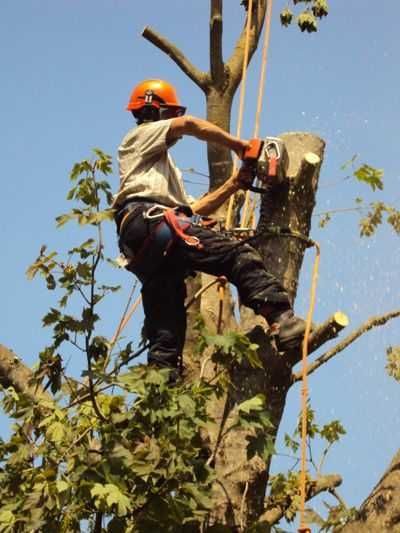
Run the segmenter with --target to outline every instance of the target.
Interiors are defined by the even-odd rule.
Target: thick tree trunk
[[[215,465],[218,481],[215,486],[213,499],[215,503],[214,516],[234,528],[240,526],[247,527],[261,516],[265,507],[265,498],[270,462],[266,463],[257,457],[250,461],[247,460],[247,448],[250,432],[242,430],[233,430],[220,439],[215,457]],[[285,405],[287,393],[292,383],[292,368],[298,357],[289,359],[278,355],[271,345],[266,329],[266,323],[260,318],[256,318],[250,310],[242,309],[241,331],[251,330],[251,339],[259,345],[259,354],[264,366],[263,370],[246,367],[235,368],[231,374],[232,386],[226,398],[211,407],[210,412],[220,421],[222,412],[226,418],[225,427],[229,427],[234,406],[258,394],[265,394],[268,402],[267,406],[275,428],[272,434],[274,439],[278,430]],[[260,224],[273,224],[279,227],[288,227],[308,236],[310,232],[311,214],[315,201],[320,165],[323,156],[324,142],[314,135],[303,133],[291,133],[282,135],[288,149],[290,162],[287,182],[266,201],[270,209],[264,213]],[[296,293],[299,274],[304,255],[305,245],[303,241],[290,237],[273,237],[265,234],[260,241],[260,249],[268,269],[283,281],[293,299]],[[207,436],[214,450],[219,435],[217,431]],[[313,166],[303,162],[308,159],[318,163]],[[310,158],[304,157],[309,152],[318,157]],[[209,308],[212,295],[206,296]],[[258,320],[259,327],[253,328]]]
[[[230,150],[210,143],[209,142],[207,147],[208,157],[208,162],[210,178],[210,189],[214,189],[221,185],[232,172],[232,158]],[[212,88],[207,95],[207,120],[217,125],[226,131],[230,131],[232,97],[226,94],[222,90]]]
[[[270,197],[262,197],[261,202],[261,215],[259,223],[259,228],[265,224],[294,230],[308,236],[310,231],[311,217],[314,207],[320,166],[323,156],[325,144],[322,139],[309,133],[286,133],[280,136],[284,141],[289,153],[289,165],[286,183],[274,191]],[[306,245],[301,239],[283,236],[271,236],[265,233],[265,237],[260,243],[259,250],[268,269],[283,281],[285,287],[289,292],[293,301],[297,292],[298,278],[305,251]],[[307,162],[314,159],[309,154],[316,154],[315,165]]]

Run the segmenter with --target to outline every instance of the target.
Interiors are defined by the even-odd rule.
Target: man
[[[197,200],[189,198],[184,189],[181,174],[167,150],[182,137],[188,135],[229,148],[241,158],[250,143],[231,135],[208,121],[185,115],[185,108],[181,106],[173,86],[162,80],[146,80],[135,87],[127,108],[136,118],[138,126],[127,133],[119,148],[120,188],[114,199],[120,248],[128,260],[127,268],[138,276],[143,285],[142,293],[145,316],[145,331],[150,343],[149,362],[158,366],[176,368],[184,346],[186,327],[185,294],[185,277],[195,270],[218,276],[224,276],[237,287],[242,303],[264,317],[270,324],[275,323],[280,330],[276,341],[281,352],[298,348],[304,335],[305,325],[303,320],[294,316],[287,293],[280,283],[266,270],[258,253],[248,244],[239,243],[220,233],[193,223],[192,214],[207,216],[213,212],[238,190],[247,188],[253,179],[245,166],[235,173],[220,187]]]

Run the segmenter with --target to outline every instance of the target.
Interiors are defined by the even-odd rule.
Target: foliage
[[[355,207],[344,209],[335,209],[319,214],[319,227],[323,228],[331,221],[334,214],[346,211],[352,211],[360,213],[361,216],[359,224],[361,237],[370,237],[374,235],[377,229],[385,221],[399,236],[400,232],[400,210],[382,201],[365,203],[362,197],[355,198]],[[366,164],[363,164],[357,168],[354,168],[354,164],[359,155],[356,154],[348,161],[343,164],[341,169],[345,170],[349,167],[353,167],[352,174],[358,181],[367,185],[371,188],[373,192],[380,191],[384,189],[383,177],[384,171]]]
[[[366,216],[360,220],[360,236],[364,236],[369,237],[373,235],[378,227],[382,224],[384,215],[386,215],[386,221],[398,235],[400,232],[400,211],[393,207],[382,202],[374,202],[369,205],[369,210]]]
[[[395,347],[388,347],[387,352],[387,360],[386,369],[389,375],[395,379],[395,380],[400,382],[400,345]]]
[[[381,170],[366,164],[364,164],[354,171],[354,175],[359,181],[367,184],[371,187],[374,192],[376,189],[383,190],[383,183],[382,179],[385,171]]]
[[[107,176],[111,171],[111,158],[99,150],[95,150],[95,159],[75,164],[69,177],[73,185],[67,196],[75,205],[69,212],[57,218],[58,226],[74,221],[95,233],[67,252],[65,260],[56,252],[48,252],[44,245],[27,274],[30,279],[38,275],[43,277],[49,290],[55,291],[59,300],[43,317],[43,326],[52,328],[52,343],[41,351],[34,375],[34,385],[50,388],[55,397],[36,403],[10,389],[4,391],[3,409],[15,422],[11,436],[7,442],[0,442],[0,533],[30,531],[79,532],[87,523],[92,531],[101,531],[100,523],[110,532],[159,532],[198,531],[201,524],[205,524],[212,505],[210,496],[215,475],[211,459],[217,453],[220,439],[211,451],[201,437],[202,430],[215,426],[221,439],[236,428],[249,430],[248,459],[258,456],[265,460],[274,453],[271,424],[264,395],[258,395],[234,406],[229,421],[215,422],[208,413],[207,404],[224,395],[230,383],[229,375],[233,367],[246,365],[259,368],[258,347],[241,334],[211,335],[199,321],[199,340],[197,350],[200,355],[212,353],[212,360],[221,370],[211,383],[202,378],[184,383],[168,370],[139,365],[127,367],[134,355],[131,343],[118,348],[99,332],[101,323],[98,305],[119,287],[102,285],[98,278],[100,265],[106,261],[101,224],[112,217],[110,186],[97,175]],[[65,361],[72,349],[83,355],[86,361],[81,381],[66,374]],[[229,531],[223,526],[214,526],[209,531]],[[76,309],[78,299],[80,304],[78,313],[71,313],[70,308]]]
[[[284,27],[288,27],[293,21],[295,19],[299,28],[303,32],[312,33],[318,31],[318,19],[328,16],[329,8],[327,0],[291,0],[285,8],[281,11],[280,16],[281,23]],[[301,10],[295,18],[294,12],[296,9],[297,5],[301,6]],[[293,7],[289,7],[291,3]]]
[[[294,467],[286,473],[288,474],[280,473],[269,477],[269,488],[268,505],[270,508],[277,506],[285,509],[284,516],[289,522],[293,521],[299,509],[300,501],[300,477],[298,472],[292,469],[298,465],[300,460],[298,456],[300,445],[299,439],[301,434],[301,416],[299,416],[299,420],[296,428],[292,436],[285,434],[284,439],[285,444],[288,449],[294,456]],[[307,485],[310,487],[313,483],[311,473],[318,479],[322,474],[323,465],[332,446],[346,433],[340,421],[334,420],[323,425],[317,424],[316,419],[315,412],[308,403],[307,414],[307,436],[308,466]],[[316,523],[316,517],[327,527],[326,531],[333,527],[333,523],[329,515],[326,519],[321,518],[314,510],[308,509],[308,521]],[[313,445],[317,439],[323,442],[323,447],[319,461],[316,461],[313,456]]]

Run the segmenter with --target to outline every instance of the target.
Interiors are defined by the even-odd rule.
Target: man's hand
[[[230,181],[236,186],[237,190],[241,189],[246,190],[253,184],[254,176],[252,170],[248,165],[244,164],[231,176]]]
[[[237,148],[234,148],[234,151],[239,159],[242,161],[243,159],[244,154],[247,149],[250,148],[251,142],[250,144],[250,141],[239,140],[238,138],[238,144]]]

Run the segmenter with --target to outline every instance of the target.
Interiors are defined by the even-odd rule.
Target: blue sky
[[[2,0],[0,8],[0,61],[2,77],[0,88],[0,113],[3,131],[0,151],[2,186],[0,229],[3,262],[0,283],[3,305],[0,343],[10,347],[30,365],[48,340],[48,332],[41,328],[41,317],[55,301],[55,294],[47,293],[39,281],[28,282],[24,272],[44,242],[51,248],[65,249],[78,238],[73,226],[55,230],[54,217],[67,210],[68,173],[74,162],[88,156],[92,147],[98,147],[114,156],[122,135],[134,124],[124,109],[132,87],[143,78],[158,77],[172,80],[192,115],[205,116],[203,95],[166,56],[139,36],[143,27],[149,24],[175,42],[199,68],[208,68],[208,2],[175,0],[152,2],[150,10],[134,0]],[[351,207],[360,195],[368,202],[382,199],[399,207],[398,126],[399,114],[398,25],[400,6],[397,0],[386,0],[379,4],[354,0],[331,2],[331,13],[315,35],[303,35],[294,28],[283,30],[278,23],[278,9],[285,3],[275,0],[266,96],[261,126],[262,133],[275,135],[285,131],[313,131],[327,141],[326,158],[321,174],[316,213],[336,208]],[[322,423],[339,417],[349,432],[327,460],[326,472],[340,472],[345,479],[341,492],[351,505],[359,505],[380,476],[399,444],[400,387],[384,372],[386,346],[400,344],[397,321],[368,334],[311,377],[311,399]],[[350,316],[352,329],[373,315],[396,309],[399,305],[398,238],[389,228],[381,228],[373,239],[359,240],[356,214],[346,213],[336,216],[324,230],[318,229],[318,218],[313,219],[313,237],[322,243],[322,263],[315,320],[322,320],[339,308]],[[341,164],[357,153],[360,161],[385,169],[385,191],[374,194],[340,170]],[[123,284],[125,292],[113,298],[103,311],[102,333],[112,335],[133,281],[123,272],[105,272],[110,281]],[[174,148],[174,156],[180,166],[207,172],[205,145],[186,138]],[[240,28],[241,12],[239,0],[225,0],[225,58],[229,53]],[[252,136],[259,62],[257,57],[250,68],[244,137]],[[299,313],[306,313],[311,257],[306,256],[296,308]],[[289,396],[283,431],[292,431],[299,408],[299,389],[295,387]],[[188,191],[198,196],[207,189],[206,179],[188,174]],[[118,254],[111,226],[105,234],[110,255]],[[140,326],[140,317],[135,318],[128,333],[135,337]],[[115,189],[118,182],[116,171],[111,180]],[[71,360],[72,370],[79,367],[80,361]],[[287,466],[278,459],[276,468]]]

